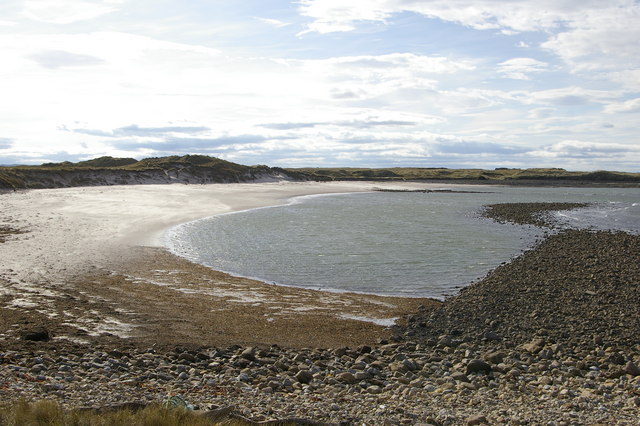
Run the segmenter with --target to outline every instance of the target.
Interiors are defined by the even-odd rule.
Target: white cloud
[[[517,0],[435,0],[417,1],[395,0],[370,0],[365,2],[360,0],[301,0],[300,14],[313,19],[308,30],[315,30],[315,25],[321,25],[326,32],[335,26],[334,31],[347,31],[353,28],[358,21],[375,21],[386,22],[394,13],[407,12],[414,12],[428,17],[456,23],[480,30],[497,29],[515,32],[549,30],[580,20],[585,11],[609,9],[633,5],[633,0],[623,0],[604,2],[596,0],[541,0],[534,2],[525,2]]]
[[[291,24],[290,22],[285,22],[277,19],[260,17],[256,17],[257,20],[271,26],[278,28],[282,28],[288,26],[292,25]]]
[[[79,21],[89,20],[118,10],[122,1],[116,0],[33,0],[26,0],[24,3],[24,8],[23,12],[26,17],[33,20],[56,24],[68,24]]]
[[[633,0],[613,0],[609,1],[589,0],[539,0],[534,2],[515,0],[428,0],[422,1],[388,0],[363,1],[357,0],[302,0],[299,13],[313,20],[307,26],[307,32],[315,31],[323,33],[354,30],[361,21],[372,21],[393,24],[393,15],[403,12],[412,12],[431,18],[454,23],[478,30],[495,30],[507,35],[536,30],[547,38],[540,46],[557,55],[569,65],[574,72],[595,71],[637,72],[640,66],[640,3]],[[527,79],[527,72],[507,69],[505,73],[509,78]],[[618,81],[633,89],[637,89],[639,84],[637,77]],[[531,46],[527,43],[521,42],[521,46]]]
[[[620,102],[613,102],[605,107],[605,112],[610,114],[621,113],[636,113],[640,112],[640,98],[636,98]]]
[[[618,98],[621,94],[611,91],[588,89],[576,86],[562,88],[530,92],[513,92],[513,98],[525,104],[541,104],[559,106],[578,106],[592,104],[606,104]]]
[[[545,147],[540,150],[531,151],[530,154],[534,156],[556,158],[554,157],[571,158],[594,158],[594,154],[606,157],[619,157],[622,155],[630,155],[636,159],[640,153],[640,146],[636,146],[614,143],[596,143],[587,141],[575,140],[566,140]]]
[[[507,78],[523,80],[530,80],[529,74],[543,72],[548,70],[548,63],[531,58],[513,58],[498,64],[498,72],[502,74]]]

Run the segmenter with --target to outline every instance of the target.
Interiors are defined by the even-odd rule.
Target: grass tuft
[[[55,402],[44,400],[31,403],[24,400],[19,400],[13,403],[0,406],[0,424],[10,426],[184,426],[208,426],[215,425],[236,426],[247,425],[248,423],[238,419],[228,418],[214,421],[194,412],[180,408],[170,409],[157,405],[151,405],[138,411],[126,410],[117,410],[102,412],[91,410],[65,410]]]

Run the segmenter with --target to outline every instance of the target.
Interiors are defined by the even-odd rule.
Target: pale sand
[[[260,317],[263,325],[271,326],[286,315],[292,320],[281,326],[289,330],[296,322],[304,326],[295,316],[326,322],[327,315],[341,327],[346,323],[362,328],[361,319],[368,319],[365,337],[356,338],[353,331],[347,331],[347,335],[359,342],[365,342],[382,332],[391,319],[405,314],[429,301],[356,295],[340,295],[270,286],[251,280],[234,278],[185,261],[170,255],[160,247],[163,233],[171,226],[220,213],[284,204],[292,197],[305,195],[370,191],[375,187],[396,188],[431,188],[436,185],[405,183],[340,182],[336,183],[283,182],[269,183],[194,185],[161,185],[94,187],[28,191],[0,195],[0,224],[28,231],[0,244],[0,294],[3,298],[4,308],[28,315],[38,312],[45,319],[70,327],[81,325],[88,334],[97,336],[106,331],[119,336],[141,338],[158,332],[158,327],[172,327],[170,319],[172,315],[189,325],[189,316],[180,317],[186,312],[168,312],[175,306],[198,318],[194,323],[206,328],[208,312],[224,310],[232,303],[234,311],[250,309],[244,315],[248,318]],[[207,333],[190,336],[190,331],[171,331],[182,336],[176,341],[211,344],[236,343],[266,344],[283,330],[256,333],[239,323],[235,334],[228,331],[225,338]],[[304,342],[336,344],[346,339],[318,338]],[[278,339],[278,343],[287,345],[287,339]],[[329,327],[326,334],[336,333]]]

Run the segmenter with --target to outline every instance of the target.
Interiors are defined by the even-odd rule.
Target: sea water
[[[297,197],[282,206],[255,209],[210,217],[175,227],[167,235],[167,245],[174,253],[215,269],[276,284],[332,291],[360,292],[387,295],[442,298],[483,277],[491,270],[531,247],[543,236],[544,231],[536,227],[497,223],[481,217],[482,206],[493,203],[540,202],[578,202],[595,203],[588,208],[555,213],[554,217],[561,226],[600,229],[614,229],[640,233],[640,193],[639,189],[579,188],[528,188],[493,186],[468,186],[454,188],[468,193],[438,192],[377,192]]]

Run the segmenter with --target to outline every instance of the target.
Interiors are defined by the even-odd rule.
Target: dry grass
[[[65,410],[56,403],[44,400],[32,403],[20,400],[11,404],[0,407],[0,424],[11,426],[106,426],[204,426],[219,425],[238,426],[250,424],[239,419],[229,418],[214,420],[184,409],[168,409],[158,405],[147,407],[137,411],[127,410],[116,410],[108,412],[99,412],[87,410]]]

